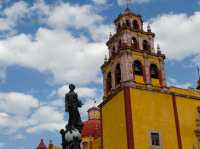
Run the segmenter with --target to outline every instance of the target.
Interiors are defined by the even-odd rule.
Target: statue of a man
[[[81,132],[83,125],[82,121],[81,120],[80,114],[78,110],[78,108],[82,106],[82,104],[80,100],[79,101],[77,93],[74,92],[75,88],[75,85],[71,84],[69,86],[70,91],[65,95],[65,111],[69,113],[69,118],[67,128],[70,129],[78,129],[80,133]]]

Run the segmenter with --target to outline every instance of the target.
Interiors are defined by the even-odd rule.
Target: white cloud
[[[95,98],[96,102],[95,104],[94,99],[90,99],[92,98],[88,99],[80,109],[81,114],[82,112],[82,117],[83,121],[87,120],[88,118],[88,114],[87,116],[88,112],[87,114],[88,109],[94,106],[98,106],[102,101],[102,99],[101,98],[97,99],[96,100]]]
[[[169,78],[168,80],[168,84],[169,86],[173,86],[186,89],[191,88],[193,85],[190,83],[189,82],[183,83],[178,82],[175,78]]]
[[[107,0],[91,0],[96,4],[101,4],[99,5],[106,4]]]
[[[60,112],[55,108],[50,106],[42,106],[34,112],[28,121],[29,123],[29,127],[27,128],[27,132],[31,133],[39,131],[45,131],[43,130],[49,131],[53,131],[58,130],[64,127],[66,123],[64,120],[64,114]]]
[[[200,12],[195,12],[193,15],[189,16],[185,13],[177,14],[172,13],[168,14],[164,14],[153,19],[152,20],[152,29],[156,34],[157,38],[157,42],[161,45],[161,50],[165,53],[166,53],[168,58],[170,59],[177,60],[182,60],[187,57],[189,56],[198,55],[200,54],[200,44],[199,40],[200,28],[199,29],[200,23]]]
[[[13,92],[9,92],[7,93],[0,93],[0,112],[2,112],[2,111],[7,113],[16,115],[21,116],[26,116],[30,114],[31,110],[32,109],[38,107],[39,103],[37,99],[30,95],[28,95],[21,93]]]
[[[41,16],[43,21],[45,20],[46,25],[52,27],[51,29],[43,28],[39,28],[34,35],[22,34],[13,36],[0,40],[0,61],[4,66],[17,65],[35,69],[43,73],[50,74],[53,78],[49,78],[51,82],[64,84],[62,83],[72,82],[82,84],[90,83],[92,82],[97,83],[96,80],[100,80],[100,66],[103,62],[104,55],[107,53],[107,49],[105,45],[105,41],[110,31],[114,29],[109,25],[104,24],[103,19],[90,5],[72,5],[68,3],[59,3],[54,6],[48,5],[42,0],[38,0],[31,8],[29,6],[28,10],[31,10],[31,13],[36,12]],[[79,35],[75,35],[68,30],[69,28],[78,29],[82,29]],[[13,16],[15,8],[15,7],[6,11],[7,16]],[[84,35],[84,30],[88,31],[91,36],[89,37]],[[27,9],[23,9],[20,7],[21,12],[25,13]],[[5,74],[3,70],[1,70],[1,75]],[[24,8],[28,7],[24,3]]]
[[[127,4],[127,2],[128,1],[128,3],[139,3],[140,4],[149,2],[151,0],[121,0],[117,0],[118,4],[121,5]]]
[[[97,89],[95,88],[81,87],[79,87],[75,89],[75,92],[78,92],[76,93],[80,96],[78,97],[85,98],[93,98],[97,96]],[[63,98],[68,91],[69,93],[69,89],[68,85],[65,85],[57,89],[56,94],[57,96]]]
[[[29,10],[28,9],[28,5],[27,3],[23,1],[20,1],[15,3],[10,7],[6,8],[4,11],[4,15],[8,18],[13,20],[16,21],[21,18],[22,18],[27,14]]]
[[[54,30],[49,30],[44,28],[40,28],[37,33],[35,39],[30,36],[22,34],[0,41],[0,60],[2,64],[8,65],[12,65],[16,64],[22,66],[32,68],[41,72],[48,74],[52,74],[54,82],[59,83],[68,82],[72,82],[80,84],[85,83],[94,82],[97,80],[100,70],[100,66],[103,62],[103,59],[106,52],[106,48],[104,43],[96,43],[88,42],[85,38],[79,37],[77,38],[72,36],[70,33],[62,31]]]
[[[103,19],[103,17],[94,12],[93,7],[89,5],[81,5],[83,6],[77,5],[71,5],[68,3],[61,3],[62,4],[58,5],[57,6],[52,8],[47,20],[49,25],[52,27],[58,28],[62,28],[71,27],[78,29],[85,28],[89,28],[89,27],[101,22]]]
[[[24,1],[20,1],[15,3],[9,7],[5,8],[0,17],[0,31],[6,31],[13,32],[14,29],[18,22],[20,22],[22,18],[26,17],[25,16],[28,12],[29,11],[27,3],[25,3]]]
[[[51,106],[47,103],[40,104],[42,106],[39,106],[39,100],[33,96],[15,92],[11,92],[7,93],[0,93],[0,129],[3,134],[10,134],[14,135],[15,139],[20,139],[24,136],[22,134],[17,131],[24,129],[26,132],[33,133],[39,131],[53,131],[58,130],[58,129],[63,127],[65,122],[64,121],[64,112],[60,112],[58,108],[56,107]]]

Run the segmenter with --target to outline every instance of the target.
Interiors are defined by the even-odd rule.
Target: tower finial
[[[130,4],[132,0],[126,0],[126,10],[129,10],[129,4]]]

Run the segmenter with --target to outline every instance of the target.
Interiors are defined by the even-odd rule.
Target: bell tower
[[[165,69],[164,66],[165,55],[161,53],[159,45],[155,51],[154,41],[155,35],[151,30],[150,24],[148,25],[146,30],[144,30],[143,25],[143,20],[141,16],[131,11],[128,7],[124,12],[123,12],[116,18],[114,22],[116,30],[116,33],[110,35],[109,39],[106,43],[109,51],[109,55],[108,59],[105,59],[104,63],[101,68],[103,73],[104,89],[104,96],[107,97],[113,92],[120,87],[125,86],[144,86],[157,88],[161,88],[166,87]]]

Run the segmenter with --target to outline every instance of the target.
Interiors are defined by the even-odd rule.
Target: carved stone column
[[[132,60],[131,55],[126,51],[127,52],[123,52],[120,59],[121,67],[122,80],[120,81],[124,82],[129,81],[133,79],[131,68],[132,68],[132,62],[131,64]]]
[[[168,86],[167,85],[165,71],[165,65],[163,59],[161,59],[160,62],[160,68],[161,74],[162,84],[160,84],[164,87]]]

